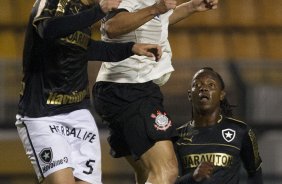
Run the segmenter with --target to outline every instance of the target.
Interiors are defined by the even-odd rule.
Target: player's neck
[[[212,126],[216,124],[221,122],[222,117],[220,113],[218,112],[213,113],[208,115],[204,114],[206,115],[203,115],[200,114],[194,115],[194,117],[192,121],[195,127],[205,127]]]

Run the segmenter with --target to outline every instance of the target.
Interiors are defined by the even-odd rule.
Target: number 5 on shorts
[[[92,174],[93,170],[94,170],[92,164],[93,163],[95,163],[95,160],[89,160],[86,162],[86,166],[89,167],[89,171],[83,171],[83,173],[88,174],[86,175]]]

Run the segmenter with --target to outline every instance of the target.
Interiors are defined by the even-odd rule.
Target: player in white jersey
[[[117,10],[112,11],[109,15],[104,18],[101,28],[102,36],[102,40],[110,42],[122,42],[133,41],[139,43],[157,43],[161,45],[163,54],[159,62],[154,62],[151,58],[134,55],[118,63],[103,63],[98,74],[97,81],[93,89],[94,105],[96,110],[101,117],[109,123],[110,133],[109,142],[111,146],[111,154],[115,157],[126,157],[127,161],[132,165],[136,173],[136,179],[138,183],[155,183],[169,184],[174,183],[178,173],[177,164],[177,160],[173,148],[173,142],[177,136],[174,125],[164,109],[163,104],[163,97],[161,92],[159,86],[167,82],[173,69],[171,62],[172,53],[168,40],[168,26],[177,22],[187,17],[195,12],[204,11],[217,8],[218,0],[192,0],[179,5],[173,0],[123,0]]]
[[[123,35],[110,39],[105,27],[107,24],[106,22],[102,24],[102,40],[110,42],[126,42],[131,41],[141,43],[158,43],[162,48],[163,54],[159,62],[153,62],[153,58],[146,57],[134,55],[124,60],[117,65],[111,62],[107,63],[103,63],[99,72],[97,79],[97,81],[107,81],[121,83],[142,83],[147,82],[153,80],[157,80],[154,82],[161,85],[168,80],[170,73],[174,70],[171,64],[171,57],[172,55],[170,45],[167,39],[168,35],[168,17],[172,14],[172,10],[165,13],[155,16],[149,21],[142,25],[137,29]],[[125,9],[130,12],[132,12],[151,6],[156,2],[152,1],[142,1],[142,3],[135,1],[122,1],[120,8]],[[160,79],[162,77],[166,79],[162,81]]]

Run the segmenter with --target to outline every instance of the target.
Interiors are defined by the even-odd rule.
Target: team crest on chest
[[[42,149],[39,155],[40,159],[45,163],[47,164],[51,162],[53,158],[53,156],[52,149],[50,148],[45,148],[43,149]]]
[[[234,140],[234,139],[236,135],[236,131],[232,129],[225,129],[223,130],[222,131],[222,135],[225,141],[230,142],[233,140]]]
[[[165,112],[163,113],[159,111],[158,110],[156,114],[153,113],[151,114],[151,118],[155,119],[154,127],[158,130],[165,131],[171,126],[172,126],[172,124],[171,120],[169,120]]]

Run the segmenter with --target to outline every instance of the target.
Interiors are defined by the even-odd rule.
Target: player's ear
[[[192,97],[191,90],[188,90],[188,100],[191,102],[192,101]]]
[[[223,90],[222,90],[220,95],[220,99],[221,101],[225,98],[226,92]]]

